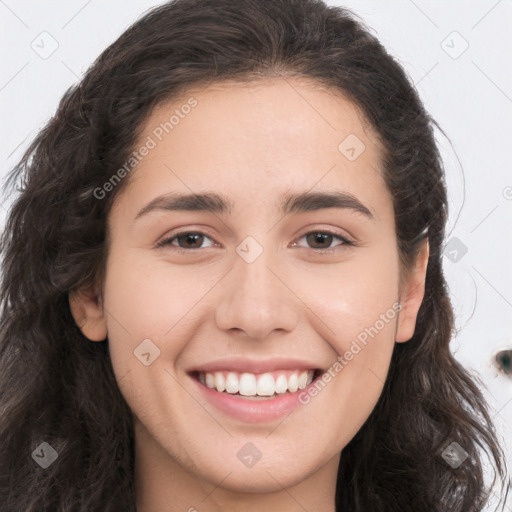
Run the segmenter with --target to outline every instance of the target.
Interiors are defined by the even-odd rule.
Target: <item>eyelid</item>
[[[331,228],[312,228],[314,229],[309,229],[296,238],[292,245],[292,246],[300,248],[304,248],[320,253],[328,254],[336,251],[338,247],[349,246],[355,246],[357,245],[354,239],[350,236],[342,234]],[[341,241],[342,243],[336,246],[329,248],[324,249],[318,248],[310,248],[298,246],[296,242],[301,239],[308,235],[314,233],[318,233],[330,235],[334,237]]]
[[[215,239],[211,233],[205,228],[201,227],[196,229],[193,227],[187,227],[182,229],[180,228],[176,228],[177,230],[172,231],[164,236],[161,240],[156,243],[156,247],[164,247],[170,245],[170,241],[176,239],[178,236],[188,234],[196,234],[203,235],[208,238],[211,239],[214,244],[221,245]],[[184,249],[177,246],[171,246],[175,249],[189,252],[199,249]]]
[[[356,241],[349,235],[339,233],[334,228],[308,228],[303,233],[294,239],[292,246],[297,248],[306,249],[319,253],[328,254],[336,251],[338,247],[352,247],[357,245]],[[212,240],[213,245],[220,245],[210,233],[207,229],[202,227],[197,229],[190,227],[182,229],[176,228],[180,231],[172,231],[156,244],[157,249],[171,245],[174,251],[185,252],[198,251],[205,248],[196,248],[188,249],[172,245],[171,242],[181,235],[190,234],[198,234],[206,237]],[[320,233],[330,235],[338,239],[341,243],[333,247],[324,249],[320,248],[310,248],[297,245],[297,242],[304,237],[314,233]]]

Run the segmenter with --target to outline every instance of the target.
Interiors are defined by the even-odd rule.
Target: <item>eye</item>
[[[196,249],[201,248],[202,242],[206,239],[212,240],[208,236],[201,232],[186,231],[184,232],[178,233],[171,237],[165,239],[157,243],[158,248],[159,247],[171,245],[172,246],[176,246],[176,245],[173,241],[177,241],[177,245],[177,250],[185,250]],[[214,245],[211,243],[210,247]]]
[[[355,243],[342,235],[329,231],[312,231],[303,235],[299,240],[306,239],[307,243],[313,245],[310,248],[326,253],[332,253],[337,247],[346,245],[354,247]],[[333,247],[330,246],[336,238],[338,240],[342,242]],[[292,246],[298,246],[296,242]]]
[[[312,231],[303,235],[298,240],[306,239],[308,244],[313,245],[310,248],[323,253],[330,253],[340,246],[355,246],[354,242],[343,236],[330,231]],[[157,247],[171,246],[179,251],[187,251],[204,248],[202,245],[205,240],[213,240],[204,233],[197,231],[185,231],[173,235],[157,243]],[[333,247],[330,246],[336,238],[340,243]],[[303,247],[294,242],[291,246],[299,247]],[[217,243],[211,243],[208,247],[213,247]]]

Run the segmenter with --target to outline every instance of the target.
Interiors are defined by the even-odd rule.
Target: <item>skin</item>
[[[424,245],[414,266],[405,273],[400,270],[392,201],[381,175],[382,148],[376,135],[355,106],[338,93],[306,80],[277,78],[242,84],[226,82],[188,92],[184,100],[158,104],[142,129],[141,142],[192,95],[199,103],[136,167],[108,217],[110,242],[105,281],[70,295],[72,312],[84,335],[93,341],[108,340],[116,380],[135,416],[137,506],[140,512],[185,511],[334,510],[336,476],[341,452],[368,418],[382,392],[395,342],[406,342],[411,338],[422,299],[429,244]],[[294,357],[309,361],[324,369],[332,366],[364,329],[372,325],[399,300],[403,309],[306,405],[299,406],[283,419],[258,424],[241,422],[220,411],[206,400],[185,371],[196,365],[235,355],[258,359]],[[138,211],[156,197],[167,192],[203,192],[207,190],[223,194],[235,203],[231,215],[180,211],[154,211],[134,221]],[[276,206],[282,193],[337,190],[352,194],[372,212],[373,219],[351,210],[335,208],[281,215]],[[155,244],[177,232],[202,232],[206,236],[192,249],[182,242],[185,253],[178,253],[179,242],[158,248]],[[349,161],[337,148],[348,134],[356,134],[367,148],[355,161]],[[160,356],[148,367],[134,357],[134,349],[147,337],[160,349]],[[252,236],[263,249],[262,255],[249,264],[234,251],[246,236]],[[355,246],[345,245],[335,237],[319,246],[303,235],[328,229],[356,242]],[[241,463],[236,453],[250,440],[263,455],[250,469]],[[319,254],[323,247],[336,249],[332,254]]]

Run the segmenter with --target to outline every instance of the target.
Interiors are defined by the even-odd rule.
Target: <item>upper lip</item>
[[[321,369],[320,365],[299,359],[290,359],[276,358],[263,360],[242,358],[228,358],[209,362],[197,366],[190,369],[190,373],[195,372],[210,372],[220,371],[247,372],[256,374],[280,370],[316,370]]]

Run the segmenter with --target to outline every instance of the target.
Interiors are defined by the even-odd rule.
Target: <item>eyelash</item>
[[[341,235],[329,230],[313,230],[302,235],[298,240],[300,240],[308,235],[315,234],[330,235],[342,242],[343,243],[332,248],[325,249],[317,248],[310,248],[318,254],[329,255],[335,252],[338,247],[349,246],[356,246],[355,242]],[[157,243],[157,247],[172,246],[173,249],[179,252],[184,253],[200,250],[201,248],[186,249],[181,247],[173,246],[172,245],[172,241],[176,240],[179,236],[188,234],[199,235],[212,239],[213,238],[205,233],[198,231],[181,231]]]

